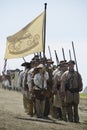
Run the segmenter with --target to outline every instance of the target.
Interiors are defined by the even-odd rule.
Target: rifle
[[[56,59],[57,65],[59,64],[59,60],[56,50],[54,50]]]
[[[40,53],[40,60],[42,58],[41,51]]]
[[[71,56],[71,52],[69,48],[69,54],[70,60],[72,60]]]
[[[7,63],[7,59],[5,59],[4,63],[3,72],[2,70],[3,76],[5,74],[6,70]]]
[[[25,58],[23,57],[24,62],[26,62]]]
[[[63,58],[65,62],[65,57],[64,48],[62,48]]]
[[[52,54],[51,56],[50,46],[48,46],[49,54],[50,54],[50,58],[52,61]]]
[[[72,40],[72,45],[74,57],[76,65],[76,69],[78,73],[78,69],[76,57],[74,46],[74,44]]]

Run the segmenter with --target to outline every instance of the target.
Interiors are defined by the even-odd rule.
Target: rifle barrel
[[[59,64],[59,60],[56,50],[54,50],[56,59],[57,65]]]
[[[65,57],[64,48],[62,48],[63,58],[65,61]]]
[[[76,57],[74,46],[74,44],[72,40],[72,45],[74,57],[76,65],[76,69],[78,73],[78,69]]]
[[[70,60],[72,60],[71,56],[71,52],[69,48],[69,54]]]
[[[52,57],[49,45],[48,47],[49,52],[50,56],[51,61],[52,59]]]

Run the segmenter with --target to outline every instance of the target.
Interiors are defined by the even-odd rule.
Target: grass
[[[81,93],[80,92],[80,97],[83,98],[87,98],[87,94]]]

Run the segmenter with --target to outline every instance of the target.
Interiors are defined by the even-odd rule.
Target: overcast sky
[[[54,52],[54,50],[56,50],[58,54],[59,60],[61,60],[63,59],[62,52],[62,47],[64,48],[66,59],[69,60],[69,49],[71,50],[72,58],[73,58],[72,46],[71,42],[73,41],[74,43],[76,55],[78,66],[79,71],[82,75],[83,82],[84,84],[84,88],[87,84],[87,62],[86,58],[87,54],[87,0],[0,0],[0,49],[1,47],[0,56],[0,71],[1,73],[3,68],[4,62],[4,58],[6,43],[6,38],[11,35],[15,34],[17,32],[29,23],[36,17],[44,10],[44,3],[47,3],[47,8],[46,27],[46,54],[49,59],[48,46],[49,44],[51,51],[53,60],[56,62]],[[16,59],[8,60],[7,65],[7,69],[14,69],[18,68],[22,69],[20,66],[23,61],[23,59],[19,58],[21,59]],[[34,56],[32,55],[30,55],[24,58],[28,61],[29,61],[32,59],[30,58]]]

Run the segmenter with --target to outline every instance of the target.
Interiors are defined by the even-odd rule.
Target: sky
[[[46,54],[47,58],[51,58],[50,57],[48,49],[48,45],[50,46],[51,54],[55,64],[56,64],[56,60],[54,50],[56,50],[58,55],[59,60],[63,60],[62,48],[64,48],[65,56],[68,61],[69,59],[69,48],[71,51],[71,55],[73,60],[74,58],[72,48],[72,40],[74,43],[75,50],[77,62],[79,72],[82,76],[83,83],[84,87],[87,86],[87,72],[86,70],[87,62],[86,58],[87,54],[87,0],[0,0],[0,51],[0,73],[2,72],[4,63],[4,58],[6,46],[6,38],[9,36],[14,34],[24,27],[40,14],[44,11],[44,3],[47,3],[47,7],[46,24]],[[18,68],[23,69],[20,64],[24,62],[22,58],[17,58],[19,59],[8,59],[7,62],[7,69],[14,69]],[[30,61],[33,56],[34,55],[27,55],[29,56],[25,57],[26,61]]]

